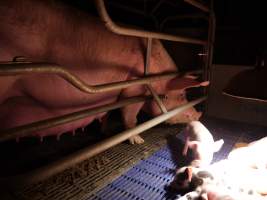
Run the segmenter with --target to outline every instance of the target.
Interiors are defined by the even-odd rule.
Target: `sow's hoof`
[[[130,144],[140,144],[144,143],[144,139],[138,135],[137,136],[133,136],[130,138],[129,139]]]

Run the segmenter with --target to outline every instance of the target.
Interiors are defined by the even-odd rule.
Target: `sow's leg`
[[[144,105],[144,101],[143,103],[140,103],[134,104],[121,108],[122,120],[123,118],[124,125],[126,129],[134,128],[136,126],[137,122],[137,116],[139,112]],[[122,91],[120,98],[125,98],[145,94],[145,89],[142,87],[139,86],[135,87],[130,87]],[[133,144],[140,144],[144,142],[144,140],[138,135],[134,136],[132,136],[129,140],[130,143]]]

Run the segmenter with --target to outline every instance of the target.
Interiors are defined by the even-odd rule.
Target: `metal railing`
[[[137,135],[144,131],[165,121],[170,118],[199,103],[205,100],[206,96],[201,98],[197,99],[188,103],[177,107],[173,109],[166,113],[162,114],[135,127],[131,129],[115,135],[94,145],[87,147],[76,152],[72,154],[62,158],[48,165],[34,170],[28,173],[20,175],[13,177],[4,177],[0,178],[0,181],[4,181],[6,184],[10,184],[14,187],[21,187],[44,180],[75,165],[108,149],[128,139],[133,136]]]

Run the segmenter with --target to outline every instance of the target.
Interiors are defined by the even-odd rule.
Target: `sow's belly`
[[[63,115],[74,112],[115,102],[120,92],[121,91],[115,91],[97,94],[87,94],[78,90],[59,77],[46,75],[39,75],[37,76],[7,77],[1,77],[0,86],[1,99],[0,108],[0,129],[4,130],[15,127],[38,121]],[[69,123],[44,130],[33,132],[30,136],[38,136],[42,137],[50,135],[54,135],[59,136],[63,133],[71,131],[75,131],[75,129],[86,126],[95,119],[100,119],[106,113],[102,113]],[[81,79],[86,76],[81,75]]]

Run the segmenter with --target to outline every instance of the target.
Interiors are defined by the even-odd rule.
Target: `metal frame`
[[[210,12],[210,8],[209,8],[205,5],[195,0],[184,0],[185,2],[190,4],[195,7],[196,7],[205,12]]]
[[[134,85],[147,84],[150,91],[163,113],[163,114],[133,128],[125,131],[109,138],[97,144],[78,151],[72,154],[41,168],[35,170],[28,174],[24,174],[14,177],[1,178],[2,180],[14,183],[13,180],[18,184],[17,186],[34,183],[43,180],[64,170],[80,162],[106,150],[111,147],[116,145],[164,121],[205,100],[207,97],[203,97],[178,107],[170,111],[167,111],[157,94],[149,84],[151,82],[173,77],[177,76],[177,73],[150,76],[139,79],[93,86],[88,85],[76,76],[55,64],[39,63],[23,63],[2,63],[0,69],[0,75],[13,75],[39,73],[46,73],[55,74],[61,77],[80,90],[87,93],[95,93],[125,88]],[[112,104],[99,108],[95,108],[65,115],[63,116],[38,122],[9,130],[5,133],[0,135],[2,141],[13,138],[27,135],[31,130],[39,130],[80,119],[99,112],[104,112],[111,109],[139,102],[145,100],[141,97],[137,97],[127,101],[127,100]],[[148,38],[148,45],[145,69],[145,75],[147,75],[149,71],[150,59],[152,40],[153,38],[202,45],[207,45],[208,41],[160,33],[131,29],[118,26],[111,20],[106,10],[105,5],[103,0],[95,0],[95,3],[101,17],[108,29],[115,33],[131,36]],[[193,0],[184,0],[207,12],[207,9],[197,4],[192,4]]]
[[[108,14],[103,0],[95,0],[95,3],[98,11],[101,18],[104,22],[105,26],[111,31],[118,34],[130,36],[140,37],[158,39],[168,40],[172,41],[188,43],[196,44],[201,45],[206,45],[208,41],[185,37],[167,34],[154,32],[148,31],[138,30],[125,27],[119,26],[113,22]]]
[[[22,74],[50,74],[57,75],[61,77],[69,83],[81,91],[91,94],[93,93],[97,93],[120,89],[135,85],[148,84],[154,81],[162,80],[176,77],[179,73],[172,73],[157,75],[153,75],[138,79],[116,82],[105,84],[93,86],[87,84],[78,77],[73,74],[67,70],[55,64],[44,63],[16,62],[9,62],[5,63],[0,63],[0,76],[14,76]],[[94,114],[103,112],[125,106],[139,101],[133,98],[131,99],[123,100],[114,104],[105,105],[102,107],[93,108],[68,114],[54,118],[48,119],[17,127],[6,130],[2,130],[0,136],[0,142],[30,135],[34,131],[42,130],[66,123],[76,120],[84,118]],[[157,102],[160,102],[160,96],[159,98],[153,90],[152,94]],[[180,75],[185,76],[196,73],[195,71],[191,71]],[[141,100],[144,101],[145,99]]]
[[[79,163],[104,151],[126,140],[133,136],[137,135],[146,130],[161,123],[174,116],[195,105],[205,100],[207,97],[203,97],[178,107],[166,113],[160,115],[131,129],[115,135],[94,145],[87,147],[72,154],[62,158],[46,166],[37,169],[32,171],[27,174],[24,174],[13,177],[8,177],[0,179],[7,184],[9,184],[13,187],[23,187],[26,185],[32,184],[46,179],[52,176],[69,168],[74,165]]]
[[[211,75],[210,70],[212,65],[213,53],[214,41],[215,37],[216,19],[213,8],[213,0],[211,0],[210,4],[210,8],[209,8],[205,5],[195,0],[184,0],[184,1],[201,10],[209,13],[209,22],[208,37],[208,41],[206,45],[204,47],[204,55],[207,57],[205,58],[204,71],[203,76],[204,80],[209,81],[211,80]],[[205,87],[207,88],[204,88],[204,94],[207,95],[208,95],[208,93],[209,87]],[[206,113],[208,109],[208,105],[206,102],[205,107],[205,108]]]
[[[159,28],[160,26],[160,30],[163,30],[166,23],[170,21],[180,20],[189,19],[200,19],[200,18],[204,20],[209,20],[209,19],[206,15],[202,14],[183,14],[185,15],[180,15],[167,17],[161,22]]]
[[[13,76],[23,74],[38,74],[42,73],[58,75],[65,80],[78,89],[86,93],[91,93],[89,94],[96,93],[105,92],[113,90],[126,88],[130,86],[146,84],[150,83],[150,82],[162,80],[177,77],[175,76],[180,75],[176,72],[163,74],[153,75],[148,76],[138,79],[116,82],[99,85],[93,86],[89,85],[72,73],[56,64],[46,63],[11,63],[4,63],[0,64],[0,76]],[[190,74],[190,72],[185,74]]]
[[[50,128],[67,123],[75,121],[100,113],[123,107],[132,104],[143,102],[146,100],[151,100],[152,96],[142,96],[138,97],[135,97],[124,99],[116,103],[109,104],[99,107],[87,109],[67,114],[57,117],[39,121],[9,129],[0,134],[0,142],[27,136],[33,132],[42,130]]]

